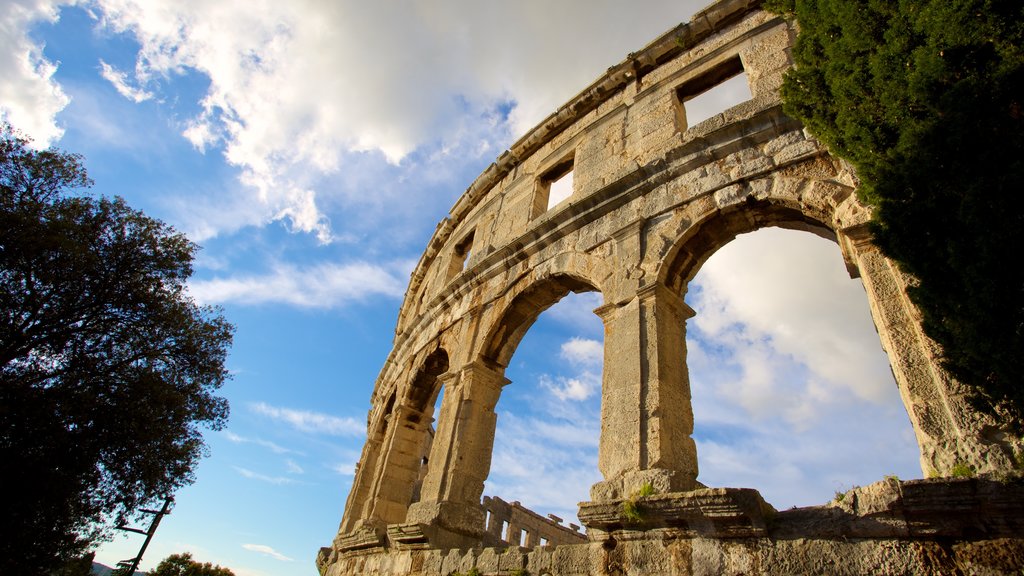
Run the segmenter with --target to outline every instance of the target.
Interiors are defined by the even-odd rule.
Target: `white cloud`
[[[280,561],[290,562],[295,560],[282,554],[271,547],[266,545],[245,543],[247,544],[241,544],[244,549],[266,555]]]
[[[354,437],[363,435],[365,431],[365,424],[349,417],[344,418],[316,412],[276,407],[260,402],[249,405],[253,412],[288,424],[294,428],[303,432]]]
[[[536,512],[543,514],[552,513],[567,519],[575,519],[577,502],[589,499],[589,488],[601,478],[597,466],[597,447],[600,426],[597,406],[588,406],[583,410],[579,405],[570,420],[559,418],[553,414],[521,415],[506,411],[500,411],[491,468],[484,494],[498,496],[507,501],[517,500]]]
[[[241,436],[230,431],[225,431],[224,434],[229,441],[236,443],[252,443],[264,447],[277,454],[288,454],[286,453],[298,454],[299,452],[281,446],[273,442],[257,438],[250,438]]]
[[[397,269],[406,266],[404,261],[388,267],[362,262],[345,264],[323,264],[302,269],[282,263],[266,275],[219,278],[192,281],[189,286],[190,292],[198,301],[206,304],[231,302],[250,305],[274,303],[281,303],[307,308],[334,308],[375,296],[398,298],[404,294],[407,280],[399,275]]]
[[[287,459],[285,463],[288,473],[293,474],[303,474],[304,472],[303,468],[293,460]]]
[[[341,476],[354,476],[358,458],[352,460],[338,463],[328,467]]]
[[[600,368],[603,363],[603,342],[588,338],[574,337],[561,345],[560,356],[575,366],[595,367]]]
[[[741,236],[714,255],[701,270],[698,279],[699,287],[691,301],[697,313],[693,323],[705,337],[745,349],[734,358],[742,364],[745,376],[743,381],[753,392],[781,397],[773,387],[780,383],[768,369],[773,357],[789,358],[808,370],[807,381],[825,389],[820,391],[808,386],[806,393],[823,396],[816,401],[827,401],[830,392],[851,393],[859,399],[878,404],[891,400],[895,393],[895,384],[868,311],[862,284],[848,277],[836,244],[806,233],[777,229],[758,231],[757,236]],[[755,405],[766,406],[759,401],[749,401],[751,409],[756,411]]]
[[[46,0],[8,0],[0,4],[0,66],[0,117],[32,137],[36,146],[45,147],[59,139],[64,131],[57,123],[56,116],[71,101],[52,77],[57,68],[55,64],[45,59],[41,46],[32,41],[27,33],[33,23],[41,21],[55,21],[59,13],[58,8],[61,2]]]
[[[824,504],[834,491],[872,482],[892,473],[908,479],[919,476],[916,442],[870,318],[861,282],[848,278],[837,245],[806,233],[770,229],[737,238],[710,258],[693,281],[688,299],[697,313],[688,325],[687,352],[701,481],[711,486],[755,487],[775,506]]]
[[[246,478],[257,480],[268,483],[278,485],[283,485],[296,483],[294,479],[286,477],[265,475],[248,469],[247,468],[235,466],[235,470],[241,475]]]
[[[119,71],[104,65],[104,74],[124,96],[137,101],[149,95],[173,103],[173,77],[192,72],[209,78],[208,88],[199,100],[200,112],[182,122],[182,133],[200,150],[215,149],[240,170],[261,215],[249,225],[282,218],[293,230],[315,234],[323,243],[334,239],[324,207],[345,190],[322,187],[324,177],[348,169],[359,154],[379,155],[396,165],[428,142],[440,143],[440,155],[495,155],[514,137],[544,118],[603,71],[705,4],[701,1],[647,0],[642,8],[610,0],[591,1],[492,3],[435,2],[430,4],[313,0],[291,2],[214,0],[186,3],[169,0],[93,0],[88,6],[106,30],[128,35],[140,45],[134,70]],[[56,18],[56,3],[20,0],[4,11],[9,49],[3,56],[4,87],[12,121],[47,142],[61,134],[52,119],[68,100],[51,80],[53,67],[23,32],[34,22]],[[481,134],[477,119],[493,117],[496,123]],[[378,197],[383,190],[358,190],[350,193]],[[389,191],[391,201],[401,201],[403,190]]]
[[[560,376],[553,376],[543,373],[539,378],[539,384],[551,392],[560,400],[564,401],[568,400],[581,401],[590,398],[600,387],[601,382],[600,375],[588,371],[584,371],[572,377]]]
[[[142,89],[130,85],[126,73],[118,70],[104,61],[100,59],[101,73],[102,77],[112,84],[119,94],[136,103],[140,103],[153,98],[153,94]]]

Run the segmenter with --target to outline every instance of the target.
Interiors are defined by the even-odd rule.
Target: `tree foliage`
[[[230,569],[208,563],[200,563],[192,559],[191,553],[186,552],[181,554],[174,554],[161,561],[155,569],[148,576],[235,576]]]
[[[962,381],[975,387],[981,406],[1003,403],[1019,416],[1024,412],[1024,260],[1020,251],[1024,243],[1024,4],[1018,0],[774,0],[767,7],[795,17],[800,27],[794,53],[797,67],[788,73],[782,92],[787,112],[799,118],[835,153],[853,162],[861,179],[860,197],[875,207],[872,230],[880,248],[918,281],[909,294],[922,313],[925,332],[942,346],[945,366]]]
[[[79,156],[56,150],[32,150],[29,141],[5,125],[0,136],[0,458],[6,471],[0,475],[0,517],[4,526],[0,540],[0,574],[41,574],[78,555],[106,534],[111,522],[126,521],[136,510],[193,481],[193,472],[205,449],[199,427],[222,428],[229,414],[226,400],[213,394],[228,377],[224,365],[233,330],[216,309],[197,306],[184,290],[197,246],[165,224],[129,207],[122,199],[95,198],[72,193],[91,184]]]

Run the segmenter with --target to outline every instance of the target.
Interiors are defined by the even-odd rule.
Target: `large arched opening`
[[[484,361],[496,365],[508,382],[495,409],[497,420],[484,500],[486,543],[527,547],[583,541],[576,516],[578,502],[587,499],[589,487],[601,477],[596,465],[600,426],[601,373],[604,361],[602,321],[593,311],[603,303],[600,294],[591,282],[567,275],[555,275],[538,282],[514,298],[492,330],[485,347]],[[522,509],[536,513],[534,518]]]
[[[884,351],[874,327],[860,280],[850,278],[849,271],[829,228],[795,208],[765,202],[749,203],[738,211],[717,214],[696,226],[677,244],[665,283],[683,294],[695,314],[686,324],[685,362],[689,378],[701,482],[710,486],[742,486],[758,488],[773,505],[784,507],[819,504],[856,485],[867,484],[888,475],[916,478],[919,448]]]
[[[769,502],[780,508],[819,504],[848,489],[892,475],[905,479],[919,476],[918,447],[884,351],[880,346],[860,280],[848,277],[836,244],[803,232],[768,227],[736,238],[710,257],[689,285],[687,301],[696,314],[687,324],[687,359],[694,412],[694,435],[700,463],[700,481],[709,486],[755,486]]]

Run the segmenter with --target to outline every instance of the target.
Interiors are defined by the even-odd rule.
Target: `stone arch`
[[[373,464],[373,470],[366,470],[368,478],[358,478],[357,482],[367,482],[365,502],[360,515],[363,525],[383,526],[404,521],[409,506],[415,499],[422,477],[425,455],[430,448],[433,406],[449,368],[448,352],[439,345],[416,363],[416,369],[408,371],[408,383],[396,387],[389,397],[379,419],[387,423],[377,446],[377,453],[363,455],[368,464]]]
[[[797,205],[779,199],[759,200],[750,199],[743,204],[742,209],[723,211],[714,210],[704,214],[683,232],[660,261],[658,267],[658,282],[673,290],[685,289],[687,283],[692,280],[705,261],[719,249],[740,234],[752,232],[762,228],[773,227],[805,231],[838,243],[837,233],[816,214],[808,214]]]
[[[431,465],[423,481],[420,502],[411,506],[408,521],[412,523],[430,520],[441,532],[435,539],[470,537],[483,537],[484,515],[480,505],[484,484],[489,474],[497,419],[495,409],[503,387],[509,384],[503,373],[521,339],[540,314],[569,293],[598,291],[598,287],[580,273],[542,272],[513,282],[489,313],[490,323],[478,353],[447,380],[437,433],[430,457]]]
[[[437,397],[440,390],[441,381],[440,377],[449,371],[449,356],[445,349],[439,346],[432,351],[419,363],[419,367],[404,392],[404,404],[413,409],[428,416],[427,412],[432,409],[434,401]]]
[[[921,465],[924,476],[934,475],[966,443],[958,424],[969,418],[970,409],[958,398],[950,396],[950,383],[931,355],[923,335],[912,333],[894,343],[893,333],[916,325],[916,313],[905,297],[891,297],[893,292],[905,290],[905,278],[872,245],[864,224],[840,230],[830,221],[839,210],[823,210],[820,202],[811,210],[806,203],[771,197],[761,200],[750,198],[728,210],[711,210],[701,216],[680,235],[659,263],[658,282],[673,291],[685,294],[688,283],[711,255],[738,235],[772,226],[809,232],[838,243],[851,276],[862,278],[873,320],[900,390],[901,397],[914,429],[921,456]],[[844,202],[856,204],[855,197],[849,196]],[[884,291],[889,297],[879,297]]]
[[[559,273],[526,283],[511,291],[513,295],[503,310],[496,314],[491,327],[487,332],[480,354],[481,359],[504,369],[508,364],[520,342],[537,318],[546,310],[570,293],[601,292],[593,283],[576,275]]]

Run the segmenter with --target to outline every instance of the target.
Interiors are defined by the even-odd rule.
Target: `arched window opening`
[[[513,533],[499,532],[508,544],[533,547],[542,541],[556,544],[583,541],[582,535],[563,522],[562,518],[576,519],[578,501],[588,500],[590,486],[602,478],[597,467],[600,430],[601,378],[603,362],[603,323],[592,311],[603,303],[599,293],[570,293],[525,326],[511,331],[511,338],[519,339],[504,374],[512,382],[506,386],[496,407],[497,421],[490,471],[483,493],[500,498],[488,500],[495,506],[505,506],[512,522]]]
[[[429,468],[429,459],[444,394],[443,383],[438,378],[449,371],[449,362],[447,353],[443,349],[439,349],[427,357],[413,384],[409,398],[410,406],[421,413],[422,422],[417,418],[410,424],[418,424],[423,432],[418,444],[418,472],[412,488],[411,503],[419,502],[421,498],[421,488]]]
[[[919,476],[918,449],[913,431],[872,322],[861,280],[850,279],[836,244],[811,234],[776,227],[741,235],[711,255],[690,283],[686,301],[697,314],[687,322],[687,354],[701,482],[709,486],[752,487],[777,508],[821,504],[857,485],[865,485],[892,474],[905,479]]]

